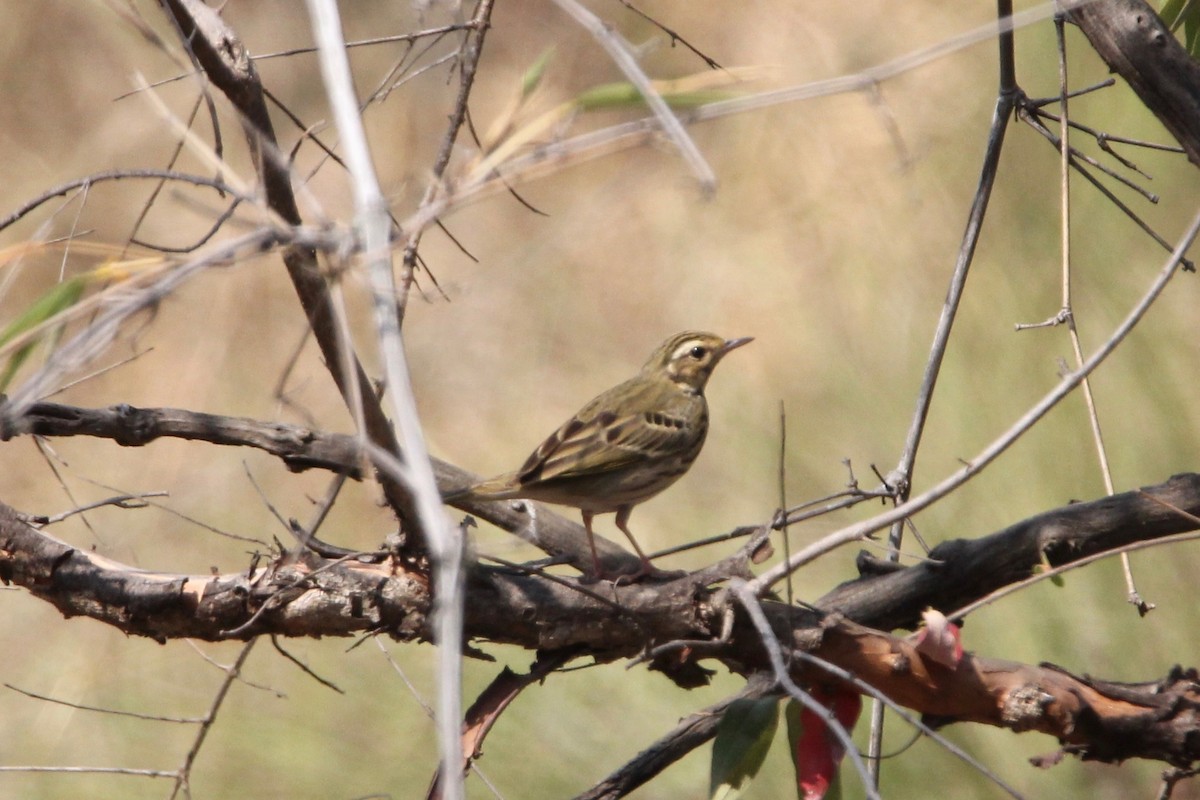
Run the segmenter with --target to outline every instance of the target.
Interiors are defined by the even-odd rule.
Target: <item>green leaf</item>
[[[1178,27],[1180,21],[1179,17],[1185,6],[1188,0],[1167,0],[1162,6],[1159,16],[1167,27],[1173,31]]]
[[[0,332],[0,347],[24,333],[52,319],[78,302],[89,280],[88,275],[78,275],[56,285],[38,299]],[[20,367],[29,356],[44,334],[29,340],[16,349],[10,356],[0,377],[0,392],[5,390]]]
[[[546,49],[522,76],[521,91],[521,97],[526,98],[534,92],[540,84],[554,53],[554,47]]]
[[[1184,33],[1183,38],[1186,50],[1194,58],[1200,56],[1200,3],[1196,0],[1168,0],[1161,6],[1160,17],[1171,31],[1176,32],[1182,27]]]
[[[573,101],[578,108],[584,111],[645,106],[644,95],[630,82],[616,82],[596,86],[579,94]],[[662,91],[661,95],[664,101],[673,108],[693,108],[709,103],[727,99],[736,96],[733,92],[712,89],[687,91]]]
[[[1047,557],[1044,552],[1041,555],[1041,562],[1033,567],[1033,574],[1040,574],[1053,571],[1054,567],[1049,562]],[[1065,586],[1065,580],[1062,574],[1061,573],[1053,575],[1049,579],[1054,586],[1061,588]]]
[[[744,784],[756,775],[765,758],[777,729],[779,701],[775,698],[735,700],[727,709],[718,727],[713,747],[709,797],[713,800],[732,800],[739,796]]]

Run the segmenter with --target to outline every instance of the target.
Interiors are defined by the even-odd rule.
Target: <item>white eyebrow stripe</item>
[[[686,354],[689,351],[700,341],[694,338],[687,340],[678,346],[672,354],[671,360],[674,361]]]

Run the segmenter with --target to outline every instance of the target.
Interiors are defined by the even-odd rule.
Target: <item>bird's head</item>
[[[728,352],[752,341],[752,337],[747,337],[727,340],[717,335],[705,332],[687,331],[672,336],[656,349],[643,368],[643,373],[663,376],[680,386],[702,392],[710,375],[717,364]]]

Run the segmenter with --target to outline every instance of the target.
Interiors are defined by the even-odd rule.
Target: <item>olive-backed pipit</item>
[[[635,577],[656,572],[627,527],[632,508],[667,488],[687,471],[702,448],[708,428],[708,410],[703,390],[714,368],[728,352],[751,341],[750,337],[727,340],[711,333],[690,331],[674,334],[655,350],[638,375],[594,398],[542,443],[517,471],[486,480],[451,495],[448,499],[469,495],[476,499],[530,499],[580,508],[589,539],[596,577],[605,577],[597,554],[592,529],[593,515],[616,511],[616,526],[626,534],[642,562],[642,569]]]

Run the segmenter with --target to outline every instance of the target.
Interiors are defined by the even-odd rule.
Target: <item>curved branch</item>
[[[182,182],[198,186],[211,188],[220,193],[229,195],[243,202],[254,202],[255,198],[246,196],[231,186],[215,178],[171,170],[151,169],[121,169],[97,173],[73,180],[47,190],[35,197],[28,200],[8,215],[0,219],[0,230],[4,230],[50,200],[78,189],[87,189],[99,183],[111,181],[146,179]]]
[[[0,427],[0,441],[22,434],[59,437],[88,436],[110,439],[123,446],[143,446],[160,437],[210,442],[217,445],[254,447],[277,457],[293,472],[319,468],[361,479],[365,457],[355,436],[318,431],[301,426],[168,408],[138,408],[125,404],[101,408],[85,408],[48,402],[35,403],[9,428]],[[518,501],[475,501],[464,499],[452,505],[517,535],[558,560],[583,570],[592,567],[591,554],[583,527],[542,506]],[[614,572],[631,571],[640,565],[638,558],[617,544],[598,535],[594,538],[604,566]],[[439,489],[445,493],[477,480],[477,476],[434,457],[433,464]]]
[[[1051,561],[1066,562],[1103,548],[1196,528],[1200,502],[1200,473],[1176,476],[1164,485],[1056,509],[983,538],[942,543],[929,561],[890,575],[867,577],[834,591],[822,601],[824,615],[773,601],[761,605],[779,640],[840,667],[904,705],[941,721],[981,722],[1017,731],[1036,730],[1059,737],[1070,753],[1111,762],[1136,756],[1180,765],[1200,756],[1191,742],[1200,742],[1200,701],[1193,672],[1174,671],[1160,681],[1143,684],[1117,684],[1075,677],[1061,670],[969,655],[955,669],[927,661],[912,641],[861,626],[837,612],[844,610],[878,626],[893,624],[906,609],[950,603],[982,595],[993,583],[1023,578],[1044,552]],[[309,554],[279,558],[237,574],[210,576],[173,575],[137,570],[68,545],[28,525],[14,510],[0,503],[0,580],[22,586],[68,615],[87,615],[131,633],[154,638],[246,638],[267,633],[300,636],[351,635],[381,631],[401,640],[427,639],[430,599],[427,576],[405,571],[400,564],[371,565],[321,559]],[[541,650],[573,648],[604,661],[632,656],[652,645],[682,639],[712,641],[713,647],[658,657],[651,664],[683,685],[698,685],[699,658],[718,658],[735,672],[748,675],[766,669],[768,658],[755,628],[742,614],[727,639],[720,640],[721,624],[732,606],[714,585],[745,570],[744,556],[671,582],[587,587],[571,581],[475,566],[468,585],[465,625],[466,637]],[[829,682],[829,677],[797,660],[792,668],[798,681]]]
[[[942,542],[919,564],[884,574],[868,575],[838,586],[815,603],[819,608],[838,611],[861,623],[885,630],[915,627],[925,607],[932,607],[948,613],[1001,587],[1028,578],[1039,564],[1061,565],[1136,542],[1150,540],[1197,529],[1196,517],[1200,515],[1200,474],[1190,473],[1173,476],[1166,483],[1055,509],[1017,523],[1005,529],[976,539],[955,539]],[[872,566],[867,556],[860,556],[860,570]]]

